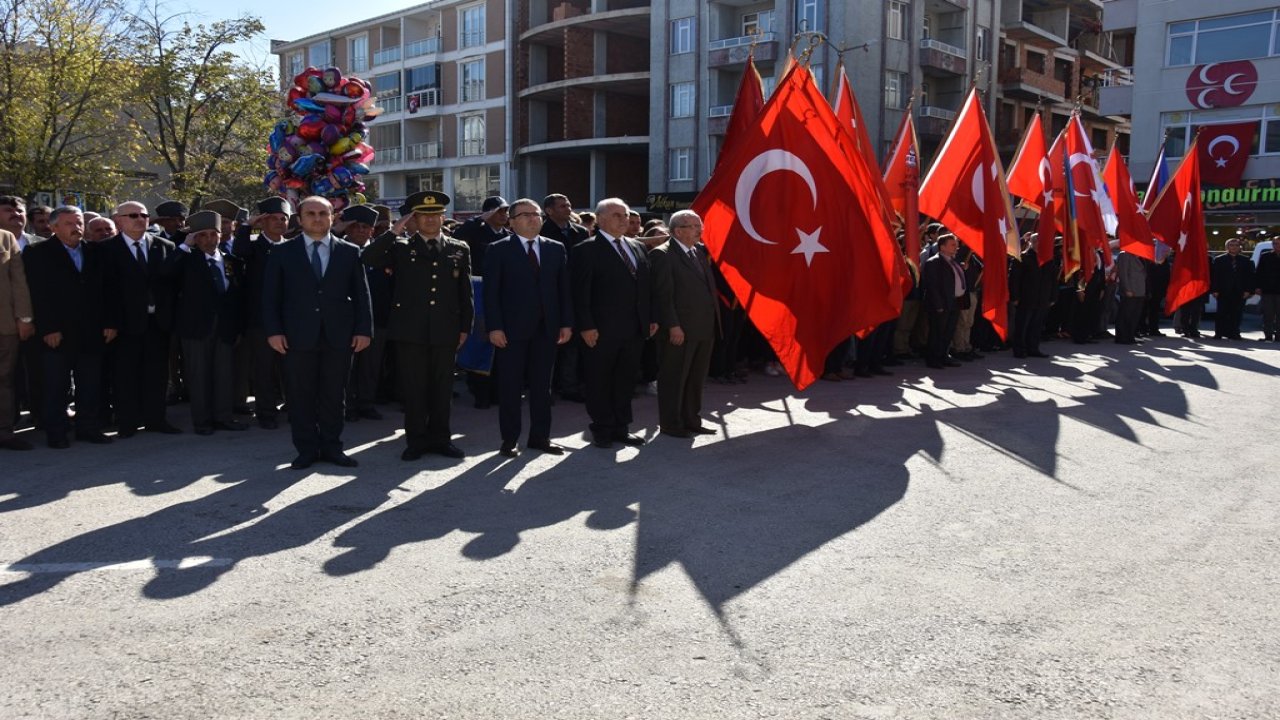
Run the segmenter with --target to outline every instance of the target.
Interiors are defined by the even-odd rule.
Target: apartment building
[[[453,211],[463,214],[478,212],[485,196],[512,193],[514,183],[510,173],[511,125],[507,100],[511,92],[508,69],[508,3],[501,0],[436,0],[297,40],[272,42],[272,52],[279,56],[281,83],[286,86],[306,66],[335,66],[370,81],[384,112],[370,123],[370,143],[377,149],[368,184],[379,201],[396,205],[409,194],[426,189],[441,190],[454,197]]]

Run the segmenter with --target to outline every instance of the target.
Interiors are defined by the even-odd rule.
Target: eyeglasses
[[[150,216],[146,213],[141,213],[135,212],[133,213],[125,213],[118,215],[121,217],[126,217],[132,219],[146,219]]]
[[[542,213],[538,212],[525,212],[523,213],[519,213],[511,216],[511,219],[517,219],[528,216],[535,217],[542,217]]]

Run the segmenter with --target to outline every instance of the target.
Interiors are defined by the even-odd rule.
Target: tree
[[[170,196],[196,204],[207,197],[222,196],[245,201],[261,196],[267,138],[280,110],[281,99],[269,68],[242,61],[232,46],[251,40],[265,30],[258,19],[250,17],[193,25],[177,16],[162,17],[157,4],[131,20],[131,34],[135,41],[128,53],[139,79],[134,102],[124,107],[142,148],[170,173]]]
[[[11,192],[27,195],[35,191],[74,188],[109,194],[120,181],[119,117],[116,110],[131,88],[133,76],[121,68],[122,15],[113,0],[6,0],[0,32],[0,146],[0,183],[8,186]]]

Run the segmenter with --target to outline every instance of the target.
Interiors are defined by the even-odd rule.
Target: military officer
[[[407,446],[401,457],[408,462],[429,452],[460,459],[466,454],[451,441],[449,418],[456,353],[471,330],[474,313],[469,249],[467,245],[442,234],[443,214],[450,201],[448,194],[425,190],[410,196],[400,209],[401,218],[389,231],[382,234],[365,247],[361,257],[367,266],[391,270],[395,280],[387,332],[388,339],[394,341],[404,403]],[[406,230],[416,232],[406,238],[400,237]]]

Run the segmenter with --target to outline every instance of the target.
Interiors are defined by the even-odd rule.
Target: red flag
[[[770,343],[797,389],[805,388],[821,375],[827,354],[839,342],[853,334],[864,334],[900,313],[901,301],[895,267],[896,246],[889,229],[887,211],[878,205],[877,176],[859,153],[805,67],[797,65],[786,74],[765,107],[758,122],[721,161],[721,167],[694,201],[693,208],[704,220],[703,239],[729,284],[743,303],[751,320]]]
[[[1054,176],[1064,178],[1069,168],[1073,190],[1073,205],[1080,247],[1079,251],[1082,258],[1090,258],[1098,249],[1103,253],[1104,265],[1111,265],[1111,254],[1108,234],[1115,231],[1117,222],[1115,211],[1107,194],[1091,146],[1078,115],[1073,115],[1050,150],[1049,157]],[[1085,281],[1089,279],[1096,268],[1094,262],[1084,262]],[[1058,226],[1066,234],[1065,222]]]
[[[1231,187],[1239,184],[1249,159],[1250,152],[1259,127],[1259,120],[1237,123],[1207,125],[1200,128],[1200,155],[1199,162],[1202,183]]]
[[[749,54],[728,124],[724,141],[717,159],[716,165],[718,169],[721,159],[731,152],[733,143],[757,123],[764,104],[762,80],[754,64],[753,56]]]
[[[1020,246],[1004,175],[987,120],[975,88],[970,93],[961,112],[922,185],[919,199],[920,211],[935,218],[970,247],[983,262],[983,316],[989,320],[1002,339],[1007,337],[1007,312],[1008,296],[1006,255],[1020,256]]]
[[[1118,153],[1113,143],[1103,175],[1112,205],[1116,211],[1118,221],[1116,234],[1120,250],[1154,261],[1155,257],[1155,249],[1147,219],[1142,212],[1130,174],[1122,156]]]
[[[1022,199],[1022,205],[1039,211],[1036,249],[1039,265],[1052,261],[1056,226],[1053,175],[1048,157],[1040,113],[1036,112],[1025,132],[1023,139],[1009,170],[1007,183],[1010,194]]]
[[[886,163],[884,174],[884,182],[892,207],[903,219],[905,242],[905,254],[909,261],[918,265],[921,255],[921,246],[918,205],[919,181],[919,144],[912,119],[910,103],[901,120],[892,151]]]
[[[874,147],[871,142],[867,131],[867,127],[860,108],[847,77],[844,65],[840,62],[838,77],[837,94],[834,110],[836,116],[844,126],[849,128],[858,151],[874,169],[877,165]]]
[[[1207,239],[1205,235],[1201,191],[1198,144],[1203,138],[1197,135],[1172,179],[1164,188],[1155,202],[1148,219],[1152,233],[1176,250],[1165,300],[1165,312],[1170,315],[1180,306],[1209,292],[1209,268]]]

